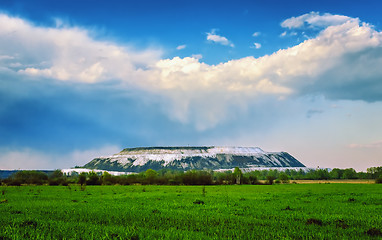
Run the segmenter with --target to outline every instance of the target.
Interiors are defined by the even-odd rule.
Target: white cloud
[[[263,46],[259,43],[254,43],[254,47],[255,49],[259,49]]]
[[[284,37],[296,36],[298,34],[296,32],[292,32],[288,33],[289,32],[285,31],[284,32],[279,35],[279,36],[283,38]]]
[[[226,38],[227,37],[221,36],[216,34],[216,30],[214,28],[211,32],[207,33],[207,40],[215,43],[219,43],[219,44],[227,46],[234,47],[234,44]]]
[[[256,37],[260,36],[261,33],[259,32],[255,32],[251,35],[254,37]]]
[[[186,45],[179,45],[179,47],[178,45],[176,49],[178,50],[182,50],[186,48]]]
[[[353,21],[358,22],[358,19],[356,19],[341,15],[333,15],[328,13],[324,14],[321,15],[320,13],[316,12],[313,12],[306,14],[296,17],[292,17],[283,21],[281,24],[282,27],[291,29],[298,28],[304,28],[306,23],[309,27],[317,27],[324,28],[330,26],[334,26],[343,24],[349,21]]]
[[[108,81],[115,82],[118,88],[137,89],[162,98],[161,105],[170,118],[195,126],[201,130],[213,127],[222,122],[235,116],[232,111],[245,111],[251,105],[264,99],[278,101],[293,96],[299,96],[307,94],[321,94],[336,99],[360,99],[369,101],[382,100],[380,90],[382,86],[381,78],[382,74],[382,34],[365,23],[361,23],[357,20],[330,14],[320,15],[312,13],[303,16],[303,22],[316,26],[324,26],[330,23],[335,24],[325,28],[316,36],[288,49],[281,49],[275,53],[258,58],[249,57],[233,60],[215,65],[209,65],[200,61],[200,56],[196,55],[184,58],[160,59],[161,51],[149,49],[144,51],[137,51],[127,46],[122,46],[112,42],[94,40],[87,31],[79,28],[47,28],[35,26],[19,18],[13,18],[0,14],[0,51],[7,63],[0,62],[1,66],[21,77],[34,77],[76,82],[89,83]],[[207,34],[207,40],[225,45],[232,44],[226,37],[218,36],[214,30]],[[300,26],[301,17],[285,22],[284,27],[292,28]],[[17,69],[9,68],[11,63],[18,64]]]
[[[197,59],[202,59],[203,57],[203,55],[201,54],[194,54],[190,57]]]
[[[113,78],[128,78],[142,65],[146,66],[151,64],[159,59],[161,52],[157,50],[135,51],[130,47],[117,45],[111,42],[101,41],[97,41],[91,38],[88,31],[76,27],[68,28],[63,27],[55,28],[37,27],[22,19],[0,14],[0,42],[2,54],[13,57],[15,62],[22,64],[19,68],[19,73],[39,77],[44,77],[67,81],[96,82],[102,81]]]

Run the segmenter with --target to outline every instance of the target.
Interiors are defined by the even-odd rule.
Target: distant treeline
[[[243,173],[238,167],[233,171],[218,172],[198,170],[191,170],[185,172],[167,169],[157,171],[150,169],[144,172],[133,174],[117,176],[112,175],[107,172],[99,173],[93,172],[77,174],[73,173],[69,176],[64,175],[59,169],[48,174],[44,172],[36,171],[20,171],[16,172],[7,178],[0,180],[1,184],[8,185],[19,186],[23,184],[32,184],[41,185],[45,184],[52,185],[57,185],[80,184],[81,186],[88,185],[127,185],[136,184],[175,185],[201,185],[244,184],[261,184],[288,183],[292,180],[319,180],[342,179],[375,179],[376,183],[382,183],[382,167],[367,168],[367,172],[356,172],[353,168],[343,169],[336,168],[330,171],[326,169],[312,169],[307,171],[301,170],[287,170],[283,171],[273,170],[259,170]]]

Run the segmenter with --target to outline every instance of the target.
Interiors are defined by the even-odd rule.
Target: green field
[[[83,192],[78,185],[66,187],[60,186],[37,186],[1,187],[0,198],[0,239],[376,239],[382,237],[382,185],[372,184],[296,184],[272,185],[182,186],[87,186]]]

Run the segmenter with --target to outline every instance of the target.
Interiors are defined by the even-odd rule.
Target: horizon
[[[8,0],[0,2],[0,149],[0,169],[62,169],[83,165],[96,157],[115,154],[126,148],[143,146],[253,146],[271,152],[287,152],[308,167],[341,168],[354,168],[357,172],[382,165],[382,17],[379,12],[382,3],[373,0],[357,1],[333,1],[308,2],[299,0],[244,1],[123,1],[89,1]]]

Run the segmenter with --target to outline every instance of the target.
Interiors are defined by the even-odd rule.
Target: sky
[[[127,147],[154,146],[248,146],[259,147],[266,151],[286,151],[308,167],[335,168],[353,168],[360,172],[374,166],[382,166],[382,27],[381,2],[373,0],[355,1],[303,1],[297,0],[239,1],[166,1],[34,0],[1,0],[0,8],[0,169],[60,169],[83,165],[95,157],[111,155]]]

